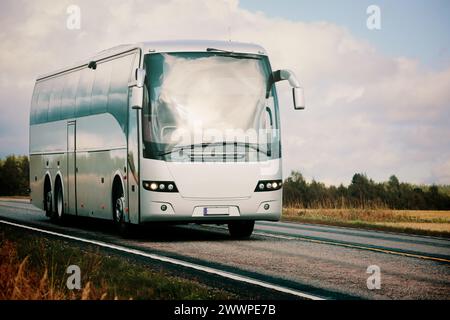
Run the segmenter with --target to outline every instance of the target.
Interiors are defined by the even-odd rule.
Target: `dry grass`
[[[432,235],[450,237],[450,211],[430,211],[408,210],[372,209],[314,209],[292,208],[284,208],[283,213],[283,220],[290,221],[325,224],[373,229]]]
[[[0,249],[0,300],[46,300],[79,299],[83,300],[94,299],[105,299],[107,296],[107,288],[99,288],[93,289],[89,280],[82,290],[74,290],[70,291],[64,288],[62,281],[55,279],[53,271],[49,273],[49,268],[46,264],[43,270],[36,270],[30,263],[30,257],[28,254],[24,259],[19,259],[16,246],[13,241],[3,240]]]
[[[214,288],[190,279],[183,278],[166,273],[159,269],[154,269],[150,266],[132,261],[118,255],[112,255],[101,252],[97,249],[80,247],[57,239],[50,239],[40,236],[30,234],[12,227],[2,226],[0,230],[0,300],[50,300],[73,299],[85,300],[124,299],[173,299],[177,300],[194,299],[237,299],[237,295],[221,289]],[[66,268],[71,264],[79,265],[81,272],[81,290],[69,290],[66,285],[67,277]]]
[[[411,222],[389,223],[383,223],[379,222],[381,223],[375,223],[378,225],[387,227],[400,228],[415,230],[429,231],[439,233],[437,234],[448,233],[450,237],[450,223],[419,223]]]

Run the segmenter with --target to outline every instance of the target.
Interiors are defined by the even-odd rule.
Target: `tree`
[[[356,173],[353,177],[350,185],[348,189],[350,194],[356,201],[360,207],[365,207],[366,202],[369,196],[370,184],[369,180],[365,174],[360,173]]]
[[[377,183],[367,177],[366,174],[356,173],[353,177],[349,186],[347,187],[341,184],[336,188],[335,186],[328,186],[313,179],[311,182],[307,182],[299,171],[293,171],[290,176],[285,180],[283,189],[284,203],[288,206],[294,206],[306,208],[352,208],[359,207],[376,209],[381,208],[401,209],[422,210],[426,209],[433,210],[446,210],[450,209],[450,186],[419,186],[408,183],[400,182],[398,178],[394,175],[390,176],[388,181]]]
[[[17,157],[13,155],[9,155],[5,160],[0,162],[0,195],[12,196],[15,195],[27,195],[29,191],[29,161],[27,156],[21,156]]]
[[[19,183],[20,177],[20,173],[19,168],[17,164],[16,156],[12,155],[7,157],[2,167],[2,180],[1,184],[2,190],[1,190],[3,195],[15,195],[17,191]]]

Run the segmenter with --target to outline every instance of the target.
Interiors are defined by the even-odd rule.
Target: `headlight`
[[[256,192],[273,191],[281,189],[282,185],[282,180],[263,180],[258,182],[256,187],[254,191]]]
[[[144,189],[151,191],[158,192],[167,192],[169,193],[178,192],[178,190],[174,182],[170,181],[144,181],[143,184]]]

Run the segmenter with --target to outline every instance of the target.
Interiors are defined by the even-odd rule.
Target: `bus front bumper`
[[[143,191],[141,194],[141,207],[140,222],[143,223],[155,221],[177,223],[223,223],[234,220],[256,220],[277,221],[281,218],[282,204],[282,190],[278,190],[267,192],[254,192],[252,196],[247,198],[226,198],[218,199],[186,198],[182,197],[177,193],[160,193]]]

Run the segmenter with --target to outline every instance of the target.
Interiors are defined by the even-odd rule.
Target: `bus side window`
[[[48,121],[56,121],[61,119],[61,104],[62,92],[64,87],[64,83],[66,80],[66,76],[64,75],[60,76],[53,79],[54,84],[51,92],[50,97],[48,116]]]
[[[89,68],[85,68],[80,71],[80,78],[79,83],[77,88],[76,101],[76,117],[86,116],[90,114],[91,100],[92,89],[95,75],[95,70]]]
[[[104,62],[100,63],[97,63],[97,67],[95,71],[95,78],[92,91],[90,114],[96,114],[104,113],[107,111],[108,95],[109,88],[110,84],[111,70],[112,65],[111,62]]]
[[[37,123],[42,123],[47,122],[48,118],[49,97],[52,89],[52,81],[50,80],[45,80],[42,84],[42,86],[40,90],[37,102],[37,105],[35,119]]]
[[[123,130],[126,131],[127,124],[127,120],[128,92],[128,82],[132,66],[133,59],[133,55],[128,55],[112,61],[112,70],[110,88],[108,96],[108,112],[112,114],[116,118],[120,124]]]
[[[67,76],[67,80],[65,83],[62,96],[61,105],[61,119],[66,119],[75,117],[75,102],[77,90],[78,83],[80,75],[80,71],[75,71],[65,75]]]
[[[32,125],[37,123],[36,118],[37,103],[39,94],[42,86],[41,82],[37,82],[34,89],[32,99],[30,113],[30,125]]]

